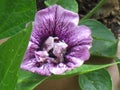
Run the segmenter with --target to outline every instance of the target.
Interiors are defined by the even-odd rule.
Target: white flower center
[[[60,41],[58,37],[53,37],[52,36],[48,37],[48,38],[43,45],[43,49],[42,50],[44,51],[39,51],[35,52],[35,54],[37,61],[42,63],[43,62],[51,63],[52,62],[56,63],[56,64],[64,61],[64,55],[66,52],[66,50],[68,46],[64,41]]]

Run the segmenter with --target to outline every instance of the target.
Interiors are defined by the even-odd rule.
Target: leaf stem
[[[93,8],[88,14],[83,17],[80,21],[82,21],[91,17],[104,3],[105,5],[106,0],[102,0],[96,5],[97,6]]]
[[[120,75],[120,63],[117,64],[117,65],[119,73],[119,77]],[[117,57],[116,62],[120,62],[120,59],[118,58]]]

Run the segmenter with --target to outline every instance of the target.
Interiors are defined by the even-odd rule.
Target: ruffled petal
[[[59,14],[56,14],[60,16],[58,18],[57,16],[56,22],[55,35],[58,36],[62,41],[62,35],[67,31],[72,30],[70,29],[76,26],[77,26],[78,22],[79,22],[79,18],[78,14],[64,9],[60,7],[60,8],[57,9],[57,13]]]
[[[35,59],[31,59],[33,60],[30,60],[26,62],[24,60],[24,62],[21,66],[22,69],[33,72],[34,73],[36,73],[42,75],[48,76],[52,74],[49,69],[50,69],[54,66],[51,64],[45,64],[39,67],[37,67],[36,63],[37,65],[37,63]]]
[[[67,69],[68,71],[68,68],[65,64],[61,63],[57,64],[59,65],[53,67],[53,68],[50,69],[50,72],[53,74],[57,74],[55,75],[60,74],[61,74],[65,72]]]
[[[70,49],[68,54],[65,56],[65,60],[69,63],[66,64],[71,67],[78,67],[83,64],[84,61],[88,60],[90,56],[89,51],[89,49],[85,46],[76,46]]]
[[[52,64],[48,64],[48,63],[43,65],[39,67],[36,66],[36,64],[35,60],[31,60],[27,62],[23,62],[25,63],[21,65],[21,68],[25,70],[30,71],[34,73],[36,73],[42,75],[49,76],[53,74],[57,74],[55,75],[60,74],[61,74],[65,72],[67,69],[68,71],[68,68],[65,64],[61,63],[57,65],[56,66]]]
[[[68,26],[71,22],[73,25],[77,25],[78,24],[79,18],[78,14],[72,12],[65,9],[60,6],[56,5],[49,7],[45,9],[38,11],[35,16],[35,20],[33,30],[32,36],[36,39],[40,41],[38,42],[42,42],[44,40],[49,36],[53,36],[55,35],[60,34],[61,31],[64,30],[65,27]],[[34,43],[35,39],[34,41],[31,37],[31,41],[33,41]]]
[[[34,38],[35,39],[37,39],[40,45],[48,36],[53,35],[53,31],[55,26],[55,14],[56,8],[54,7],[50,7],[45,9],[44,9],[37,12],[35,16],[35,19],[33,29],[32,35]],[[36,40],[33,40],[33,38],[31,38],[31,41],[35,42],[34,41]]]
[[[86,47],[90,48],[92,46],[92,42],[91,31],[87,26],[81,25],[82,26],[71,27],[71,29],[67,30],[65,30],[67,31],[62,34],[60,34],[61,39],[65,41],[68,45],[70,48],[74,46],[82,45],[86,45]]]
[[[29,42],[26,52],[24,56],[24,61],[27,61],[28,59],[28,61],[33,58],[35,58],[35,53],[33,53],[39,49],[39,46],[36,44],[30,41]]]
[[[52,74],[50,71],[51,68],[53,68],[53,64],[45,64],[40,67],[36,67],[35,72],[36,73],[47,76],[53,75]]]
[[[35,69],[34,67],[36,63],[36,62],[35,58],[31,58],[33,59],[25,60],[23,61],[20,67],[25,70],[33,72],[35,72],[36,67]]]

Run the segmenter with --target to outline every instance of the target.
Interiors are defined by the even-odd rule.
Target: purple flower
[[[64,9],[61,7],[57,5],[55,5],[42,10],[41,10],[36,13],[35,19],[33,27],[33,31],[31,36],[27,50],[22,63],[21,66],[22,69],[27,70],[32,72],[37,73],[41,75],[45,75],[49,76],[53,74],[61,74],[65,72],[65,71],[72,70],[73,68],[81,66],[84,62],[85,61],[89,59],[90,53],[89,55],[89,50],[92,45],[92,40],[91,33],[90,29],[86,26],[82,25],[81,26],[77,26],[79,19],[78,14],[75,13]]]

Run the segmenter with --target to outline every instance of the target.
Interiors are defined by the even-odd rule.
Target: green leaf
[[[29,21],[33,21],[34,15],[36,10],[35,1],[36,0],[0,0],[0,39],[7,37],[8,37],[15,34],[21,30],[25,28],[25,24],[29,22]]]
[[[74,12],[78,12],[78,5],[76,1],[77,0],[46,0],[45,3],[48,7],[49,6],[56,4],[60,5],[64,8]]]
[[[79,76],[79,84],[81,88],[81,90],[112,90],[112,81],[110,76],[108,72],[104,69],[103,69],[101,70],[100,70],[92,72],[85,74]]]
[[[56,4],[59,0],[46,0],[45,3],[48,7],[49,6]]]
[[[19,76],[18,81],[16,87],[16,89],[14,90],[33,90],[37,85],[41,83],[48,78],[48,77],[37,75],[39,74],[35,74],[27,71],[20,70],[19,72]]]
[[[15,84],[16,86],[17,78],[17,73],[20,66],[21,60],[23,59],[24,53],[27,47],[28,43],[32,28],[32,25],[29,26],[29,27],[23,30],[17,34],[12,37],[11,38],[1,45],[0,46],[0,90],[14,90]]]
[[[93,43],[93,45],[90,51],[93,56],[99,56],[111,58],[116,57],[118,42],[115,38],[111,31],[109,30],[108,29],[108,28],[104,26],[104,25],[97,21],[93,20],[85,20],[79,23],[82,25],[85,25],[89,27],[92,31]]]

